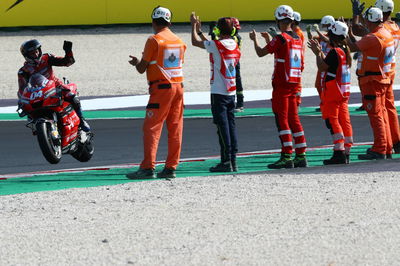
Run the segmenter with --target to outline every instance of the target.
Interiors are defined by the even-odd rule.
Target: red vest
[[[304,65],[304,56],[302,46],[302,42],[300,38],[296,39],[292,37],[288,34],[284,32],[280,35],[285,39],[285,48],[280,50],[275,57],[275,69],[277,69],[277,64],[284,64],[284,69],[285,73],[274,73],[274,75],[281,75],[286,77],[286,81],[290,83],[301,83],[301,76]]]
[[[327,76],[334,77],[336,82],[336,87],[340,94],[345,98],[349,97],[350,93],[351,74],[350,69],[347,63],[346,56],[345,52],[342,49],[338,48],[331,48],[331,50],[335,50],[337,54],[338,60],[338,65],[336,73],[327,72],[329,71],[324,72],[323,82],[324,80],[324,87],[326,87],[326,83],[325,81]]]
[[[227,49],[219,40],[214,40],[215,43],[220,55],[221,59],[220,73],[221,73],[223,79],[227,89],[227,91],[236,91],[236,66],[240,60],[241,54],[240,50],[238,45],[236,43],[236,48],[232,50]],[[211,67],[211,71],[213,72],[214,66],[214,61],[211,55],[210,57]],[[214,73],[211,74],[211,83],[214,78]]]

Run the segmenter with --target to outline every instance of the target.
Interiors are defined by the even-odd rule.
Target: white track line
[[[96,110],[107,110],[137,107],[143,107],[147,105],[149,95],[138,95],[136,96],[127,96],[113,97],[99,98],[81,101],[83,110],[87,111]],[[187,106],[191,105],[208,104],[210,103],[210,92],[206,91],[201,92],[185,92],[184,97],[184,101]],[[244,92],[246,102],[264,100],[269,100],[272,96],[272,90],[248,90]],[[318,94],[315,88],[303,88],[302,97],[306,97],[317,96]],[[8,106],[6,107],[0,107],[0,113],[16,113],[16,106]],[[351,93],[356,93],[360,91],[358,86],[351,86]],[[400,85],[395,85],[393,90],[400,90]],[[396,101],[396,105],[400,105],[400,101]]]

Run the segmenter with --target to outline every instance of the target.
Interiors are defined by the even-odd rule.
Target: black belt
[[[157,80],[153,81],[149,81],[148,83],[150,86],[156,83],[165,82],[169,82],[166,80]]]
[[[364,76],[369,76],[378,75],[382,75],[382,73],[380,72],[365,72]]]
[[[163,83],[156,86],[158,87],[156,88],[161,89],[170,89],[172,87],[171,83]],[[161,80],[157,81],[149,82],[149,84],[150,86],[154,84],[160,82],[165,81],[167,80]],[[182,89],[183,87],[183,83],[181,83]]]

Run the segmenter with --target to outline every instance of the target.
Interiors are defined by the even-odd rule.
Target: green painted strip
[[[127,110],[123,111],[117,110],[106,110],[104,111],[85,111],[84,113],[86,118],[91,119],[112,119],[117,118],[142,118],[146,115],[144,110]],[[246,108],[244,112],[236,113],[236,117],[255,116],[273,116],[272,108]],[[197,110],[193,109],[185,109],[184,114],[185,118],[212,117],[211,110],[207,109],[201,109]],[[316,112],[314,107],[300,107],[299,114],[303,116],[319,116],[322,114],[320,112]],[[14,121],[21,120],[26,120],[26,118],[21,118],[16,114],[0,114],[0,121],[10,120]],[[362,111],[355,111],[356,107],[350,107],[350,115],[366,115],[366,112]],[[398,112],[400,111],[400,107],[398,107]]]
[[[66,173],[54,175],[45,175],[21,178],[13,178],[4,180],[0,180],[0,195],[5,195],[43,191],[49,191],[76,188],[102,186],[109,186],[131,182],[140,182],[144,180],[130,180],[126,179],[125,174],[138,168],[132,169],[93,170],[79,173]],[[266,168],[267,164],[272,163],[278,159],[279,154],[271,154],[267,155],[258,155],[246,157],[239,157],[237,161],[239,168],[239,173],[243,174],[245,173],[267,171],[280,171],[278,170],[270,170]],[[211,173],[207,170],[212,166],[219,162],[216,158],[203,161],[195,162],[184,162],[180,164],[177,173],[177,178],[208,176],[225,174],[223,173]],[[307,152],[307,157],[310,167],[322,166],[322,160],[331,158],[332,150],[327,148],[320,150]],[[351,162],[361,162],[357,159],[357,155],[364,153],[368,146],[358,146],[352,148]],[[393,158],[400,158],[400,155],[395,154]],[[161,170],[163,166],[157,166],[157,170]],[[298,170],[293,169],[294,172]]]

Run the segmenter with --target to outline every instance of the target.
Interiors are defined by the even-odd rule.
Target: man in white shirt
[[[226,17],[218,19],[217,28],[220,32],[219,36],[219,40],[213,40],[209,41],[205,36],[201,30],[201,22],[194,12],[191,14],[192,32],[192,45],[206,50],[210,54],[211,68],[211,107],[214,125],[216,123],[220,146],[221,162],[215,166],[210,168],[210,172],[228,172],[237,171],[236,156],[238,149],[234,115],[236,88],[236,72],[235,68],[239,60],[241,55],[238,44],[230,37],[234,29],[232,18]]]

